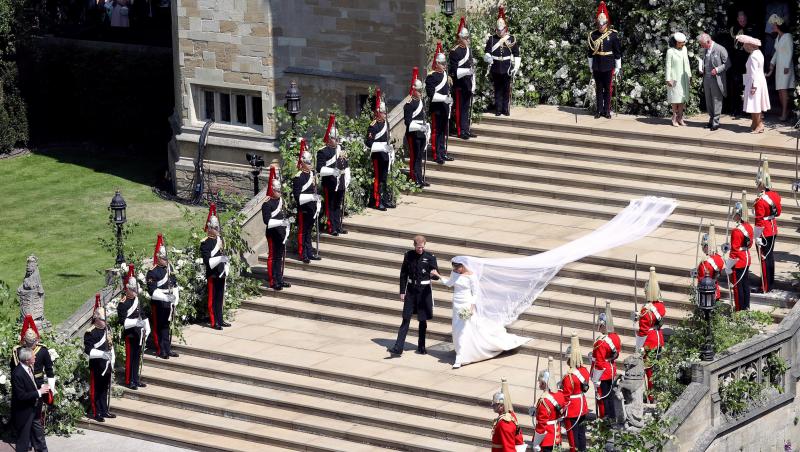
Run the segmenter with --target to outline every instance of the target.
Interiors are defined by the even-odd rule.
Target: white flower
[[[5,374],[0,374],[0,385],[4,385],[6,384],[7,378]]]
[[[562,40],[560,44],[561,47],[564,48],[569,48],[571,45],[568,41],[564,40]]]
[[[564,79],[567,77],[568,71],[568,66],[564,65],[556,71],[556,73],[552,76],[555,78],[559,78]]]
[[[548,40],[548,47],[551,49],[555,49],[556,47],[557,46],[555,41],[553,40]]]
[[[187,262],[183,259],[179,259],[176,263],[176,268],[182,268],[186,263]]]
[[[651,6],[656,6],[657,4],[657,0],[649,0],[650,7]]]
[[[202,258],[196,258],[194,262],[196,264],[202,264],[203,262]]]

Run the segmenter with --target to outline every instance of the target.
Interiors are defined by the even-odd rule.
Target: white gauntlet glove
[[[52,393],[54,396],[56,393],[56,389],[55,384],[56,378],[54,377],[52,378],[48,378],[47,381],[48,386],[49,386]]]
[[[485,53],[484,56],[484,60],[487,64],[491,64],[492,62],[492,57],[490,53]]]

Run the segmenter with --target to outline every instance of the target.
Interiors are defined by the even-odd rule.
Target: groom
[[[395,345],[387,350],[394,355],[401,355],[404,349],[405,339],[409,329],[412,315],[416,313],[419,324],[419,335],[417,353],[426,355],[425,338],[427,326],[427,320],[431,319],[433,314],[433,302],[431,280],[438,280],[439,278],[430,274],[432,270],[439,271],[435,255],[425,251],[426,240],[424,236],[418,235],[414,237],[414,249],[405,253],[400,275],[400,300],[404,303],[403,307],[402,320]]]

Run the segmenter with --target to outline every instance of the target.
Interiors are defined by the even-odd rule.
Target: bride
[[[482,315],[478,287],[478,281],[475,275],[464,263],[463,258],[457,257],[452,260],[453,272],[450,278],[443,277],[435,270],[430,273],[439,277],[441,282],[447,286],[453,288],[452,315],[452,335],[456,353],[456,358],[452,368],[457,369],[463,365],[492,358],[504,351],[514,349],[532,339],[507,333],[504,326],[500,323]]]

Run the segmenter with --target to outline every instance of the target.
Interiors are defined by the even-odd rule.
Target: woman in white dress
[[[761,41],[748,35],[738,35],[735,39],[743,44],[743,49],[751,54],[746,62],[746,73],[744,77],[744,98],[743,107],[744,111],[751,114],[752,121],[751,125],[752,133],[764,133],[763,117],[764,113],[770,109],[770,104],[765,75],[763,70],[764,66],[764,57],[759,48],[761,45]]]
[[[775,89],[777,90],[782,109],[780,120],[784,121],[788,118],[789,110],[789,99],[791,91],[795,89],[795,78],[793,60],[793,39],[791,34],[787,32],[789,28],[782,18],[774,14],[770,17],[769,22],[773,28],[773,33],[777,33],[774,48],[775,50],[771,60],[769,72],[765,75],[768,77],[775,73]]]
[[[452,335],[456,353],[456,358],[452,368],[457,369],[464,365],[492,358],[504,351],[514,349],[527,342],[531,339],[514,335],[508,333],[503,325],[481,315],[481,307],[477,277],[457,258],[452,259],[453,271],[449,279],[432,270],[431,274],[440,278],[440,282],[453,288],[452,315]]]

